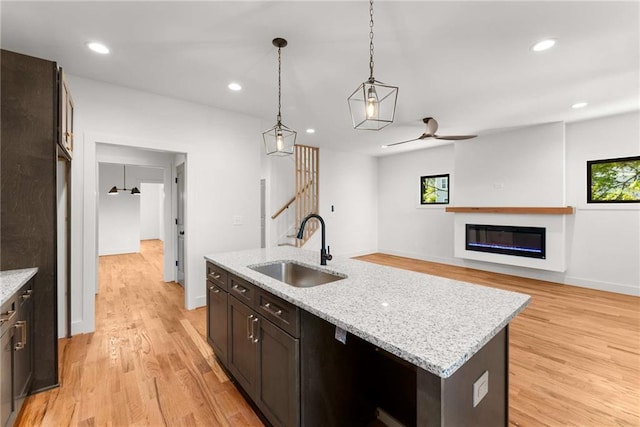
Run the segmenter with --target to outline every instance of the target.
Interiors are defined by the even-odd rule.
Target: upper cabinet
[[[63,70],[60,68],[58,73],[59,87],[59,129],[58,142],[66,157],[71,159],[73,152],[73,144],[74,140],[73,127],[74,105]]]

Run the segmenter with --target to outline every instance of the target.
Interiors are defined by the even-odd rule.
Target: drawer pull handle
[[[16,313],[16,311],[14,310],[8,310],[7,312],[0,317],[1,324],[11,320],[14,316]]]
[[[247,292],[247,289],[241,287],[237,285],[235,285],[231,288],[243,294]]]
[[[211,277],[212,276],[214,280],[217,280],[221,278],[221,275],[217,273],[211,273]]]
[[[32,297],[32,290],[30,289],[26,291],[21,295],[21,298],[25,301]]]
[[[27,343],[27,321],[25,320],[20,320],[22,321],[17,321],[14,327],[17,329],[20,328],[22,337],[20,342],[16,343],[14,347],[14,351],[19,351],[25,348],[25,347]]]
[[[220,292],[221,291],[213,286],[212,286],[208,288],[210,289],[209,290],[216,294]]]
[[[246,320],[247,338],[248,340],[252,340],[253,336],[253,326],[251,322],[251,320],[254,316],[253,315],[249,315]]]
[[[276,309],[271,308],[271,304],[270,303],[266,303],[264,306],[265,309],[272,314],[273,314],[277,316],[281,316],[282,314],[282,310],[276,307]]]
[[[252,341],[254,344],[259,342],[260,338],[259,337],[259,325],[258,328],[258,332],[254,331],[254,326],[258,323],[260,319],[257,317],[255,317],[252,322],[251,328],[252,330]]]

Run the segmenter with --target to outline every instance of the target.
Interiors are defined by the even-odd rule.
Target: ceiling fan
[[[445,140],[462,140],[474,138],[478,135],[451,135],[447,136],[443,135],[436,135],[438,127],[438,123],[435,119],[431,117],[427,117],[422,119],[426,126],[426,130],[423,134],[416,138],[408,140],[385,145],[384,147],[389,147],[398,145],[418,140],[428,139],[429,138]]]

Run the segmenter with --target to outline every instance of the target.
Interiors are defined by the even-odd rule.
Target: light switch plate
[[[473,407],[476,407],[481,401],[488,393],[489,389],[489,372],[485,371],[473,384]]]

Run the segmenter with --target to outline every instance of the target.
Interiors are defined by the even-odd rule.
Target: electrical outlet
[[[473,407],[476,407],[481,401],[488,393],[489,389],[489,372],[485,371],[480,377],[480,378],[475,381],[473,385]]]

